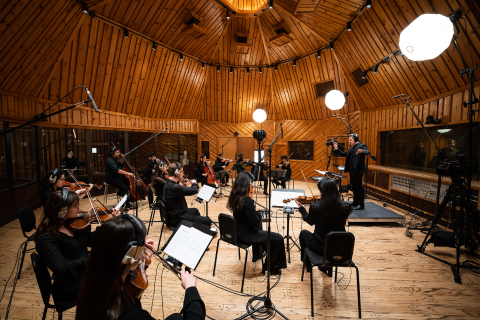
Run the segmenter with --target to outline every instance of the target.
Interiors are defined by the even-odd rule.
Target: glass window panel
[[[11,138],[12,158],[12,166],[13,170],[14,186],[16,186],[31,182],[36,180],[35,144],[35,136],[33,127],[23,127],[10,133]]]
[[[295,160],[304,160],[313,161],[313,150],[314,142],[312,141],[289,141],[288,144],[288,149],[289,151],[287,157],[290,156],[290,159]],[[291,156],[289,155],[292,154]]]

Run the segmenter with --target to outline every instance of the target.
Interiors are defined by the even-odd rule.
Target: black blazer
[[[356,174],[363,174],[367,173],[367,168],[365,164],[365,157],[370,153],[366,145],[360,142],[352,147],[346,152],[342,151],[339,149],[335,150],[336,154],[342,157],[346,157],[345,166],[345,172],[348,172]],[[350,168],[350,158],[353,157],[353,168]],[[356,155],[357,150],[363,149],[363,153]]]

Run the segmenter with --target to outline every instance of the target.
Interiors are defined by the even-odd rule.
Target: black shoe
[[[322,272],[326,274],[327,276],[332,277],[332,268],[330,267],[320,267],[319,265],[318,269]]]
[[[265,195],[269,195],[268,192],[264,191],[263,194]]]
[[[364,204],[359,204],[361,205],[353,206],[353,210],[364,210],[365,206],[364,208]]]

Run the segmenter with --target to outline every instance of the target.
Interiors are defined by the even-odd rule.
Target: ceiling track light
[[[262,71],[262,67],[259,67],[259,72],[261,75]]]
[[[230,67],[230,73],[233,73],[233,67]]]
[[[180,55],[180,61],[183,61],[183,54],[182,53],[178,54]]]
[[[250,70],[251,69],[247,68],[247,74],[250,74]]]
[[[226,12],[226,19],[229,20],[230,18],[230,12],[228,9]]]
[[[379,63],[375,65],[374,66],[372,69],[372,74],[373,74],[377,73],[380,63]]]
[[[205,63],[203,62],[201,62],[202,69],[206,68],[205,67]]]
[[[353,22],[349,21],[348,20],[346,30],[348,31],[352,31],[352,23]]]
[[[126,29],[124,29],[124,38],[129,38],[129,31]]]
[[[333,50],[334,46],[334,42],[330,42],[329,48],[331,49],[329,50]]]
[[[273,0],[269,0],[269,9],[273,9]]]
[[[217,66],[217,72],[220,72],[220,66]]]
[[[365,3],[366,8],[371,8],[372,6],[372,1],[370,0],[366,0],[366,5]]]
[[[275,65],[275,66],[274,70],[277,71],[278,71],[278,65]]]
[[[320,49],[317,53],[317,58],[321,58],[321,51]]]
[[[87,4],[83,1],[81,3],[82,8],[82,12],[85,14],[89,13],[88,12],[88,8]]]
[[[297,59],[293,60],[293,65],[295,68],[296,64],[297,60],[295,60]]]
[[[369,70],[365,70],[364,72],[363,70],[362,79],[366,79],[368,71]]]
[[[156,50],[157,48],[157,43],[153,42],[152,45],[152,50]]]

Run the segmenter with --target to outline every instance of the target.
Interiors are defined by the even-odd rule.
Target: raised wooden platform
[[[415,252],[416,244],[423,240],[423,235],[416,231],[411,239],[405,236],[405,229],[398,224],[350,225],[350,230],[356,237],[354,260],[360,270],[362,309],[362,319],[478,319],[480,315],[480,278],[463,269],[461,274],[464,285],[454,283],[450,268],[434,260]],[[349,287],[343,289],[314,268],[315,319],[358,319],[355,272],[350,273],[349,269],[340,269],[340,285]],[[283,273],[280,283],[272,292],[273,304],[290,319],[310,319],[310,301],[309,280],[301,281],[301,264],[298,250],[295,246],[292,250],[292,262]],[[166,316],[181,309],[183,297],[183,290],[178,280],[168,271],[162,272],[162,266],[158,268],[154,259],[148,273],[151,285],[142,298],[143,307],[156,318],[163,319],[162,298],[163,292],[163,311]],[[211,277],[217,241],[217,237],[194,274],[240,291],[244,255],[239,262],[237,250],[221,242],[216,277]],[[9,319],[41,319],[43,304],[27,252],[21,278],[18,282]],[[207,309],[207,314],[214,319],[233,319],[243,314],[248,299],[227,293],[198,280],[198,287]],[[3,287],[12,270],[18,247],[23,240],[18,220],[0,228],[0,245],[2,249],[0,261],[0,283]],[[249,257],[246,273],[245,292],[256,294],[263,292],[266,286],[259,261],[254,265]],[[214,219],[221,212],[227,213],[225,197],[209,205],[209,215]],[[426,250],[450,261],[454,260],[454,250],[449,248],[435,248],[431,245]],[[295,215],[291,224],[293,237],[297,238],[302,228],[314,230]],[[280,213],[272,222],[272,231],[286,234],[286,220]],[[12,278],[1,303],[0,317],[4,317],[12,286]],[[161,223],[156,223],[148,236],[158,242]],[[145,202],[139,216],[144,220],[148,220],[150,213]],[[74,310],[65,313],[64,319],[74,319]],[[308,189],[305,182],[296,182],[296,188]],[[204,207],[195,202],[195,206],[204,214]],[[265,205],[265,197],[259,195],[259,202]],[[53,319],[53,311],[49,311],[46,319]],[[87,202],[83,199],[81,207],[88,208]],[[40,209],[36,211],[38,222],[41,214]],[[171,234],[167,231],[162,242]],[[163,291],[160,285],[163,279]],[[310,183],[313,191],[315,185]]]

